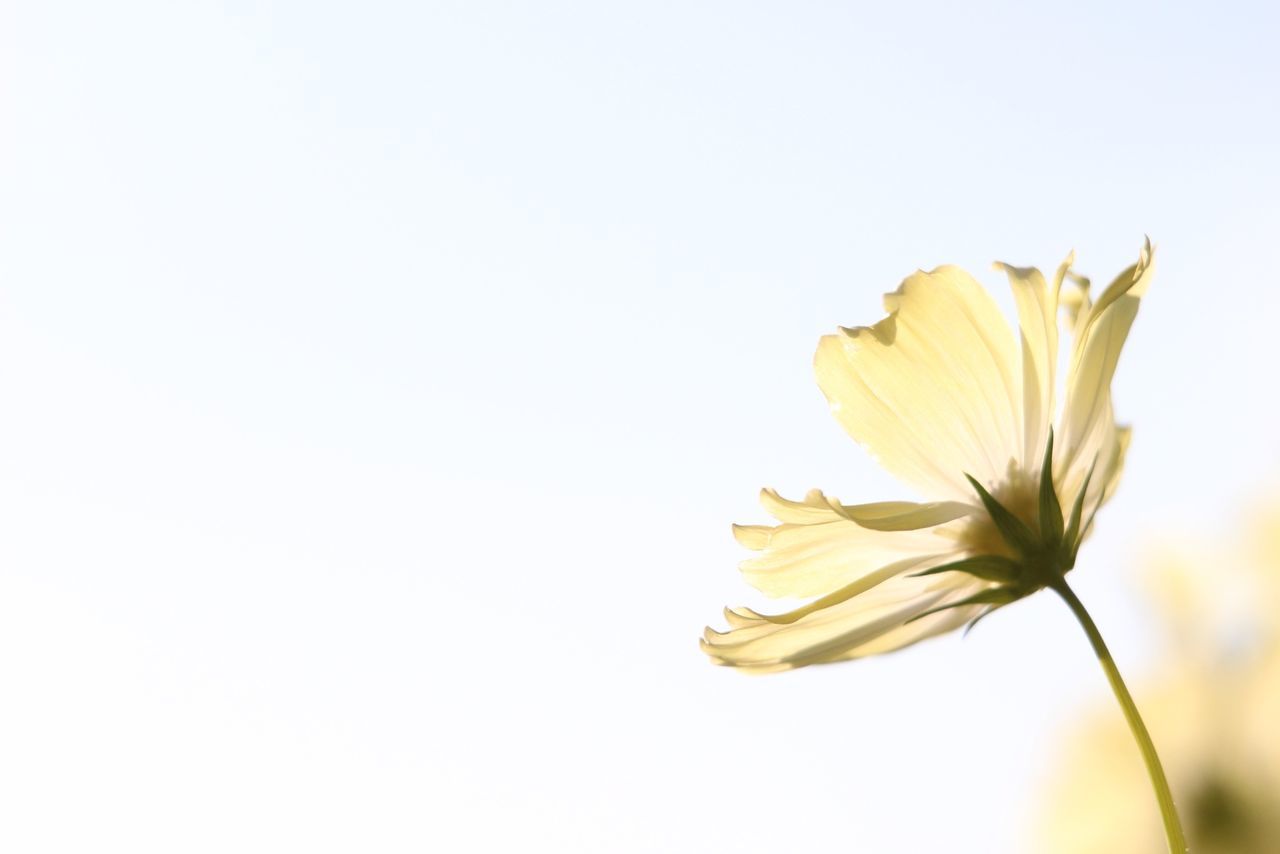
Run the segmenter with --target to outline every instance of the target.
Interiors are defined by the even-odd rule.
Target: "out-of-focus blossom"
[[[1017,308],[1021,338],[1017,338],[989,294],[966,272],[949,266],[913,275],[884,300],[889,316],[873,326],[848,329],[821,338],[814,361],[818,383],[839,423],[889,471],[934,501],[846,505],[816,490],[796,502],[764,489],[761,500],[778,525],[743,525],[734,528],[738,541],[762,554],[741,564],[745,579],[768,596],[813,600],[787,613],[768,616],[746,608],[726,609],[729,632],[706,631],[702,645],[713,661],[762,673],[888,652],[965,624],[1060,579],[1072,566],[1094,515],[1118,483],[1130,433],[1114,419],[1110,388],[1119,355],[1150,279],[1152,252],[1148,241],[1136,263],[1126,269],[1093,302],[1086,280],[1071,272],[1071,256],[1057,270],[1050,285],[1037,269],[997,265],[1010,279]],[[1062,391],[1057,393],[1059,312],[1065,313],[1073,341]]]
[[[1280,608],[1280,538],[1275,535],[1280,512],[1278,503],[1243,540],[1250,545],[1233,553],[1191,558],[1192,547],[1176,558],[1162,548],[1145,580],[1169,631],[1168,653],[1138,697],[1151,733],[1157,741],[1192,852],[1207,854],[1275,854],[1280,851],[1280,634],[1274,616]],[[1158,814],[1151,803],[1144,768],[1128,747],[1129,733],[1110,709],[1100,707],[1060,743],[1059,774],[1048,787],[1036,851],[1141,854],[1165,850]]]

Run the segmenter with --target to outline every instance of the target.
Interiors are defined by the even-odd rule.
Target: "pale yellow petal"
[[[949,501],[919,503],[902,501],[877,502],[854,505],[846,505],[816,489],[809,491],[802,502],[785,499],[771,488],[761,489],[760,500],[766,510],[781,522],[795,524],[813,524],[847,519],[866,527],[884,531],[911,530],[939,525],[982,510],[973,503]]]
[[[868,529],[841,518],[836,522],[807,525],[781,525],[774,529],[762,554],[739,565],[746,581],[768,596],[804,598],[823,595],[847,585],[882,565],[907,558],[938,554],[954,548],[954,540],[939,535],[932,529],[917,531],[885,532]]]
[[[760,673],[840,660],[897,648],[959,625],[979,612],[979,607],[964,607],[910,621],[931,608],[958,601],[982,588],[970,579],[941,577],[915,578],[900,574],[869,591],[818,609],[810,608],[777,617],[766,617],[742,610],[734,612],[733,629],[724,633],[707,630],[702,647],[716,662]]]
[[[918,504],[903,502],[843,506],[814,489],[803,502],[790,501],[767,489],[761,492],[762,505],[785,524],[774,526],[734,526],[734,534],[741,544],[760,552],[760,556],[744,561],[740,566],[746,580],[768,596],[804,598],[825,595],[854,583],[880,567],[900,560],[930,556],[951,551],[955,546],[954,534],[945,525],[976,511],[972,506],[957,502]]]
[[[938,559],[922,558],[908,558],[877,569],[833,592],[823,596],[803,606],[781,614],[761,614],[749,608],[730,609],[735,616],[757,622],[779,623],[792,623],[815,612],[826,609],[863,593],[896,576],[927,568],[932,563],[936,563]]]
[[[853,649],[831,661],[847,660],[892,652],[932,637],[952,631],[968,623],[979,616],[986,606],[974,605],[952,608],[929,615],[892,629],[875,639]],[[975,585],[958,591],[950,597],[951,601],[956,601],[982,588]]]
[[[984,512],[972,504],[954,501],[919,503],[895,501],[853,505],[839,505],[844,516],[864,527],[882,531],[903,531],[937,526],[967,516]]]
[[[1153,250],[1147,240],[1137,262],[1121,272],[1094,304],[1085,304],[1075,322],[1074,343],[1067,381],[1067,394],[1059,432],[1060,445],[1070,456],[1081,457],[1080,448],[1090,436],[1096,435],[1098,419],[1110,416],[1110,387],[1123,346],[1138,310],[1140,300],[1148,288],[1153,274]],[[1074,465],[1088,467],[1092,460],[1074,459]]]
[[[1103,482],[1106,496],[1112,496],[1117,488],[1123,472],[1125,460],[1130,443],[1132,434],[1131,427],[1116,425],[1111,450],[1107,460],[1106,476]]]
[[[1062,500],[1069,503],[1074,501],[1092,469],[1092,476],[1088,481],[1088,491],[1084,504],[1084,519],[1089,519],[1103,503],[1113,496],[1120,479],[1131,434],[1130,428],[1116,425],[1111,405],[1108,400],[1101,416],[1096,419],[1088,436],[1083,439],[1074,450],[1069,449],[1059,456],[1056,466],[1055,480]]]
[[[732,528],[734,536],[741,545],[753,550],[761,550],[767,548],[773,532],[776,526],[760,525],[742,525],[734,524]]]
[[[760,494],[760,501],[767,511],[781,522],[795,524],[813,524],[840,520],[843,516],[836,501],[828,499],[820,490],[810,490],[802,502],[790,500],[782,497],[774,490],[765,487]]]
[[[1057,320],[1059,291],[1064,277],[1074,259],[1072,254],[1059,268],[1053,284],[1049,286],[1037,268],[1020,268],[1001,263],[995,265],[1007,273],[1014,295],[1018,313],[1022,352],[1021,370],[1024,413],[1022,455],[1020,461],[1024,470],[1033,471],[1039,466],[1054,413],[1058,335]]]
[[[1090,323],[1104,315],[1113,302],[1125,296],[1140,298],[1145,295],[1150,285],[1154,268],[1154,249],[1148,237],[1140,251],[1139,260],[1120,273],[1108,286],[1090,308]]]
[[[1066,403],[1062,416],[1060,443],[1065,463],[1086,467],[1092,463],[1091,456],[1100,430],[1105,428],[1104,420],[1112,419],[1110,386],[1123,345],[1138,310],[1139,298],[1124,296],[1113,302],[1107,314],[1091,326],[1087,340],[1081,349],[1081,357],[1068,379]]]
[[[1001,480],[1022,451],[1022,393],[1014,378],[1016,352],[1011,330],[989,295],[974,279],[954,266],[914,274],[884,300],[889,316],[874,326],[849,329],[822,338],[814,360],[818,382],[842,426],[891,472],[924,494],[966,500],[973,494],[963,475],[967,472],[991,484]]]
[[[1127,441],[1127,432],[1115,424],[1111,398],[1111,385],[1121,352],[1138,310],[1141,297],[1149,286],[1153,270],[1153,253],[1149,241],[1144,246],[1137,263],[1127,268],[1111,283],[1094,304],[1083,298],[1075,324],[1075,339],[1067,380],[1066,398],[1057,435],[1059,440],[1056,464],[1058,482],[1072,495],[1090,468],[1097,467],[1090,491],[1099,495],[1110,494],[1118,480]]]

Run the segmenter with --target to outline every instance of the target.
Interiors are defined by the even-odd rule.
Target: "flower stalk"
[[[1163,768],[1149,733],[1110,653],[1100,632],[1082,603],[1063,578],[1058,578],[1048,585],[1064,600],[1084,630],[1105,673],[1143,757],[1160,809],[1170,852],[1174,854],[1186,854],[1187,843]]]

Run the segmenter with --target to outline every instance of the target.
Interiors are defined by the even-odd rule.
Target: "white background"
[[[879,296],[916,268],[958,262],[1007,297],[991,260],[1052,267],[1074,246],[1080,270],[1106,283],[1152,234],[1159,265],[1114,386],[1119,416],[1136,427],[1125,481],[1081,558],[1076,583],[1127,671],[1141,674],[1155,631],[1130,579],[1144,549],[1173,535],[1210,543],[1277,469],[1275,238],[1280,229],[1275,6],[943,4],[48,3],[4,4],[0,32],[0,847],[12,851],[1023,851],[1058,727],[1108,689],[1062,603],[1036,596],[959,635],[881,659],[756,679],[708,666],[695,641],[724,605],[757,601],[737,575],[729,522],[765,522],[754,496],[766,484],[794,497],[818,486],[850,502],[910,497],[839,431],[810,375],[818,335],[880,318]]]

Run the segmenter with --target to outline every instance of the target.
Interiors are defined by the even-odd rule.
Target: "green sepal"
[[[951,571],[964,572],[983,580],[1004,583],[1014,582],[1020,574],[1020,567],[1018,563],[1009,558],[995,555],[980,555],[930,568],[910,575],[909,577],[921,577]]]
[[[1029,555],[1037,550],[1037,539],[1028,526],[996,500],[976,479],[966,473],[965,476],[977,492],[997,529],[1007,544],[1022,555]]]
[[[962,637],[966,637],[980,621],[998,609],[999,605],[990,605],[980,613],[973,619],[967,623],[962,635]]]
[[[1083,506],[1089,485],[1096,466],[1096,457],[1086,476],[1073,505],[1070,517],[1064,536],[1069,552],[1073,557],[1079,545],[1078,540],[1080,533],[1080,525]]]
[[[959,601],[929,609],[907,620],[904,624],[909,624],[925,617],[945,610],[979,604],[985,604],[997,606],[1008,604],[1020,598],[1017,593],[1007,588],[996,587],[982,590]]]
[[[1042,539],[1052,549],[1056,549],[1062,542],[1064,521],[1061,508],[1053,482],[1052,473],[1052,466],[1054,439],[1052,428],[1050,428],[1041,472],[1039,494],[1039,526]]]

